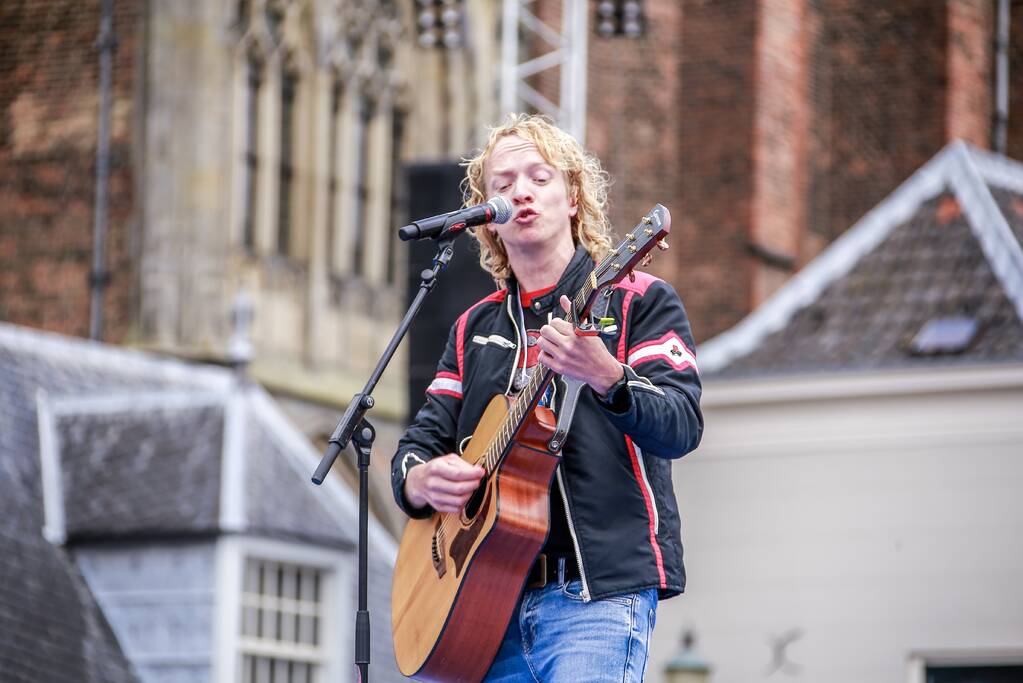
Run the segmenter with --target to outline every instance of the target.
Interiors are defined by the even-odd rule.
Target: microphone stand
[[[368,480],[371,448],[375,437],[375,430],[366,418],[366,414],[375,404],[372,392],[421,307],[426,297],[434,287],[439,273],[446,268],[454,253],[453,243],[459,232],[449,233],[446,226],[431,268],[423,270],[418,292],[361,392],[354,395],[330,439],[327,449],[312,477],[313,484],[321,484],[340,453],[350,442],[354,442],[359,472],[359,544],[358,609],[356,617],[355,661],[361,683],[368,683],[370,655],[370,621],[367,601]]]

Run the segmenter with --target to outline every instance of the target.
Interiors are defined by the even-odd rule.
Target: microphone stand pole
[[[439,273],[446,268],[453,255],[453,241],[458,236],[457,232],[438,241],[438,251],[431,268],[423,270],[418,292],[361,392],[355,394],[330,439],[326,451],[312,477],[313,484],[321,484],[341,451],[352,441],[356,447],[359,473],[359,545],[358,608],[356,619],[355,661],[361,683],[368,683],[370,655],[370,621],[367,602],[368,478],[371,450],[376,431],[364,416],[375,404],[372,392],[419,311],[426,297],[434,287]]]

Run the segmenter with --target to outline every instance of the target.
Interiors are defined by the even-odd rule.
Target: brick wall
[[[898,3],[864,3],[857,0],[761,2],[682,0],[645,0],[648,33],[640,40],[590,38],[588,145],[601,156],[616,182],[612,192],[612,214],[618,227],[631,227],[639,213],[656,200],[667,204],[675,217],[673,249],[656,260],[652,270],[674,282],[686,301],[699,340],[731,327],[956,136],[987,147],[991,136],[993,0],[908,0]],[[1014,23],[1012,124],[1023,117],[1023,10],[1015,8]],[[1023,150],[1023,126],[1010,126],[1010,143]]]
[[[612,216],[620,232],[630,228],[657,201],[667,206],[673,215],[671,250],[657,255],[650,270],[675,284],[689,309],[697,339],[706,339],[741,317],[749,308],[750,276],[746,251],[749,227],[752,176],[753,52],[754,14],[742,10],[748,3],[732,0],[710,3],[693,0],[646,1],[647,31],[641,39],[591,39],[590,49],[588,115],[588,145],[599,154],[615,181],[611,192]]]
[[[8,0],[0,5],[0,320],[88,337],[90,308],[89,277],[92,261],[95,166],[99,108],[99,55],[96,48],[100,19],[99,0]],[[115,82],[111,124],[111,169],[109,197],[108,267],[114,277],[106,294],[104,339],[118,341],[126,334],[131,315],[134,278],[130,263],[130,226],[134,207],[131,147],[132,88],[134,83],[139,5],[134,2],[115,2],[115,31],[118,43],[114,65]]]
[[[1009,68],[1009,117],[1007,133],[1007,155],[1018,160],[1023,160],[1023,5],[1017,1],[1010,4]]]
[[[925,0],[908,0],[898,3],[865,3],[854,0],[837,0],[816,6],[822,31],[813,53],[812,107],[815,122],[811,153],[809,228],[828,243],[861,217],[945,145],[948,24],[946,4]]]
[[[817,17],[811,13],[805,0],[792,0],[785,3],[763,3],[759,9],[759,23],[756,38],[756,69],[755,78],[757,94],[754,124],[754,193],[751,219],[752,305],[757,306],[792,274],[798,264],[806,224],[808,151],[807,131],[813,117],[809,103],[810,64],[808,58],[810,47],[819,36]]]
[[[948,10],[948,95],[946,133],[948,139],[962,139],[981,148],[990,148],[992,137],[995,24],[995,8],[991,0],[950,0]]]

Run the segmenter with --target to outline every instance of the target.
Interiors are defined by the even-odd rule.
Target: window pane
[[[261,611],[261,618],[260,637],[272,640],[278,640],[277,618],[279,613],[274,610],[265,609]]]
[[[292,664],[287,660],[279,659],[274,661],[274,683],[290,683],[291,679],[289,668],[289,664]]]
[[[313,645],[317,644],[316,621],[316,617],[303,615],[299,619],[299,637],[298,642],[309,645]]]
[[[300,599],[307,602],[318,602],[318,591],[317,582],[318,572],[310,569],[306,569],[301,571],[301,584]]]
[[[1023,680],[1023,665],[1018,665],[996,666],[960,666],[928,667],[926,673],[927,683],[1017,683]]]
[[[253,560],[249,560],[246,564],[246,568],[244,584],[244,590],[248,593],[258,593],[260,589],[260,575],[261,565]]]
[[[297,642],[297,615],[289,611],[283,611],[281,614],[281,623],[280,640],[291,643]]]
[[[261,657],[254,658],[255,670],[254,683],[271,683],[271,677],[272,673],[271,666],[271,660],[269,658]]]
[[[242,632],[243,635],[257,637],[259,634],[259,614],[257,608],[250,606],[243,607]]]
[[[282,566],[282,597],[294,600],[298,598],[297,581],[298,568],[290,565]]]

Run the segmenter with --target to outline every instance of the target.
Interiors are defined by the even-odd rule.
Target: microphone
[[[439,239],[460,232],[469,227],[490,223],[505,224],[512,216],[513,210],[509,201],[502,196],[495,196],[483,204],[465,208],[415,221],[399,229],[398,234],[401,240],[406,241],[429,238]]]

